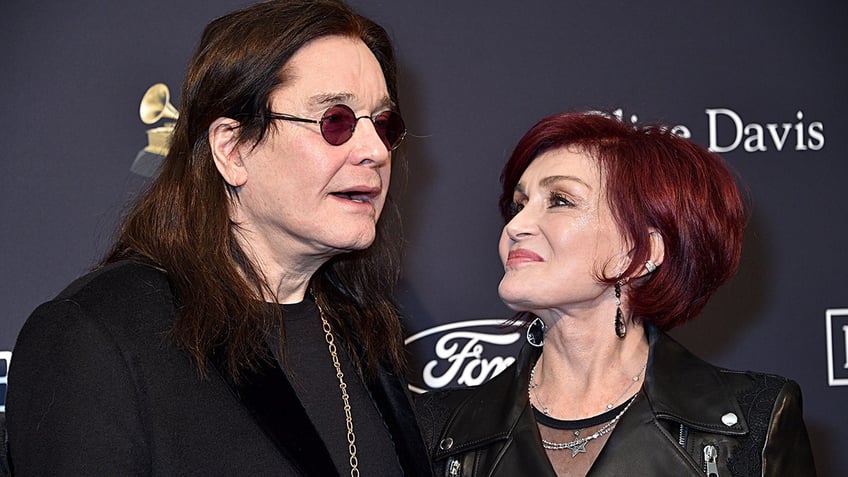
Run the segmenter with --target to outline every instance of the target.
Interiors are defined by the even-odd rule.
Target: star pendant
[[[586,445],[587,441],[584,441],[577,445],[571,448],[572,453],[572,457],[574,457],[579,453],[586,453]]]

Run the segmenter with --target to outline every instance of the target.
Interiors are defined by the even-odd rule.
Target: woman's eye
[[[524,206],[523,204],[516,202],[512,202],[509,206],[509,213],[511,217],[513,217],[517,215],[522,209],[523,211]]]
[[[551,193],[549,200],[549,207],[570,207],[574,205],[572,202],[563,195],[558,193]]]

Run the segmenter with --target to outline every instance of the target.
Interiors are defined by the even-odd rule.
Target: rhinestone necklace
[[[353,421],[347,388],[339,360],[335,343],[330,324],[324,315],[323,310],[316,300],[315,301],[322,321],[322,325],[328,347],[336,372],[336,376],[340,382],[341,397],[343,402],[346,422],[348,447],[349,454],[350,472],[351,477],[359,477],[358,462],[356,452],[355,437],[353,425]]]
[[[537,391],[538,385],[535,380],[535,373],[538,362],[538,360],[531,370],[529,383],[528,386],[528,395],[531,405],[533,405],[534,398],[540,409],[539,409],[545,416],[552,417],[550,409],[542,401],[539,396]],[[619,402],[640,378],[641,375],[646,368],[647,361],[640,369],[636,375],[631,378],[628,386],[624,389],[620,395],[606,405],[606,410],[610,410],[614,408],[615,404]]]
[[[579,437],[569,442],[563,443],[554,442],[542,439],[544,449],[552,450],[563,450],[567,449],[571,450],[573,459],[579,453],[586,453],[586,444],[593,440],[603,436],[613,431],[622,415],[626,412],[635,400],[638,394],[638,390],[630,399],[626,406],[610,421],[592,434],[585,437]]]

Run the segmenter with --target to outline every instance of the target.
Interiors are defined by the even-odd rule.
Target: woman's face
[[[535,314],[548,310],[563,314],[577,315],[583,310],[590,310],[606,300],[613,301],[609,286],[598,281],[597,276],[616,276],[624,270],[626,263],[626,244],[613,220],[605,195],[604,184],[596,161],[588,155],[575,149],[562,148],[544,152],[527,167],[516,186],[513,197],[514,217],[503,229],[499,249],[505,272],[499,287],[499,295],[509,307],[517,311],[529,311]]]
[[[275,120],[265,138],[257,147],[240,146],[246,178],[233,205],[245,237],[259,258],[292,267],[301,262],[320,262],[336,254],[368,247],[375,240],[376,226],[385,202],[390,180],[391,154],[378,136],[372,122],[362,118],[356,123],[354,135],[346,142],[337,146],[328,144],[323,138],[318,124]],[[330,36],[314,40],[303,47],[291,58],[286,67],[288,81],[270,95],[271,112],[318,120],[327,109],[336,104],[348,105],[357,116],[373,116],[391,108],[391,103],[383,73],[375,57],[362,41],[341,36]]]

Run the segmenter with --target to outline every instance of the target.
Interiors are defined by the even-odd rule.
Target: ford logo
[[[411,368],[413,372],[409,379],[409,390],[419,394],[432,390],[450,387],[477,386],[499,374],[513,363],[520,347],[522,334],[503,319],[482,319],[476,320],[448,323],[421,331],[406,338],[404,342],[414,357]]]

